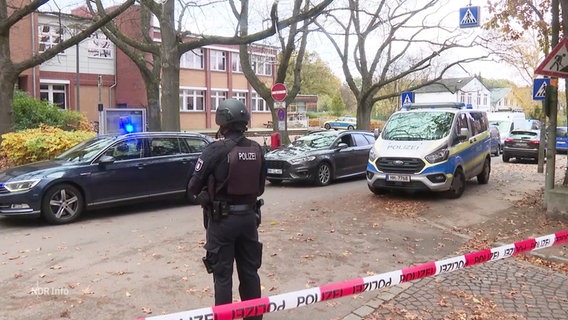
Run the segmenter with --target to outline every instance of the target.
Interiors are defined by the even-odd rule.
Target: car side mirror
[[[376,127],[373,131],[374,136],[375,140],[378,139],[378,138],[380,134],[380,130],[377,128]]]
[[[111,156],[105,155],[104,155],[100,157],[98,162],[100,165],[104,165],[109,164],[115,162],[115,158]]]
[[[467,140],[467,139],[469,135],[469,130],[466,128],[461,128],[458,137],[458,139],[461,141]]]
[[[348,147],[348,145],[346,143],[342,142],[343,143],[339,143],[337,147],[339,148],[337,149],[343,149]]]

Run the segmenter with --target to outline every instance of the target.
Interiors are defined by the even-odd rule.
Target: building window
[[[203,61],[204,61],[203,56],[203,50],[199,48],[200,49],[195,49],[187,52],[182,55],[180,61],[180,67],[184,68],[197,69],[203,69],[204,66]]]
[[[180,111],[204,111],[204,91],[200,90],[184,89],[180,89]]]
[[[104,33],[100,32],[96,32],[90,35],[88,46],[88,53],[89,57],[112,58],[112,43],[109,39]]]
[[[212,91],[211,94],[211,111],[216,111],[219,106],[221,102],[227,98],[227,92],[223,91]]]
[[[239,53],[237,53],[233,52],[232,54],[231,52],[231,57],[232,71],[235,72],[242,72],[242,68],[240,62],[240,57]]]
[[[222,51],[212,50],[210,50],[210,64],[211,70],[220,71],[225,71],[226,69],[226,52]]]
[[[251,101],[252,105],[251,107],[252,111],[261,111],[259,112],[266,111],[270,111],[266,102],[258,93],[254,92],[253,92],[251,96]]]
[[[466,102],[465,97],[465,92],[461,92],[460,95],[460,102],[464,103]]]
[[[485,94],[483,96],[483,103],[486,107],[488,104],[488,96],[489,95]]]
[[[43,100],[48,101],[58,106],[62,109],[67,109],[66,102],[66,86],[63,84],[40,84],[40,99]]]
[[[258,75],[271,76],[272,74],[272,66],[271,59],[269,59],[269,57],[257,55],[252,55],[251,57],[251,61],[252,67],[256,74]]]
[[[232,98],[240,101],[244,104],[246,105],[247,92],[233,92],[233,96]]]
[[[39,38],[39,52],[43,52],[53,47],[62,42],[63,35],[63,31],[61,27],[57,26],[44,25],[40,25],[38,34]]]

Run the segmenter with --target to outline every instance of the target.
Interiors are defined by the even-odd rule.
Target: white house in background
[[[476,77],[469,77],[465,78],[442,79],[433,84],[421,88],[414,91],[416,103],[441,102],[462,102],[473,109],[477,109],[489,111],[491,101],[490,97],[491,93],[489,89]]]
[[[514,94],[512,88],[492,88],[491,91],[491,100],[490,111],[508,110],[522,112],[523,110],[521,106],[520,101]]]

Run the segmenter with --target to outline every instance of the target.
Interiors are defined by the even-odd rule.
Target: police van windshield
[[[402,141],[425,140],[437,140],[447,136],[450,132],[453,120],[455,114],[451,112],[441,111],[429,111],[427,112],[402,112],[393,114],[387,123],[382,133],[382,138],[386,140],[398,140]]]

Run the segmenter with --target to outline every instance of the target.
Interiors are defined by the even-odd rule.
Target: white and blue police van
[[[432,191],[443,192],[447,198],[458,198],[463,194],[467,181],[475,176],[480,184],[488,184],[491,166],[489,122],[485,111],[469,109],[462,103],[415,103],[405,104],[401,110],[394,113],[390,116],[381,132],[375,134],[376,140],[369,154],[366,176],[368,188],[375,194],[383,194],[390,191]]]

